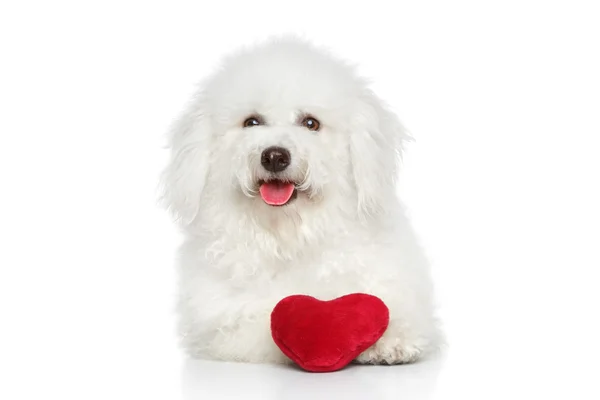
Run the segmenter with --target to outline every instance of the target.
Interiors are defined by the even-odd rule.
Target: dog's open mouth
[[[297,190],[294,183],[280,180],[271,180],[267,181],[259,181],[259,191],[261,197],[266,204],[273,206],[282,206],[288,203],[297,196]]]

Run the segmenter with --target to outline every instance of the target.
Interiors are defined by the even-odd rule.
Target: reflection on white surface
[[[185,360],[182,376],[183,396],[185,400],[196,400],[209,398],[230,399],[245,397],[265,399],[299,399],[306,400],[308,395],[311,400],[320,399],[375,399],[402,398],[414,400],[432,398],[436,385],[436,381],[444,359],[440,356],[433,359],[410,365],[386,366],[373,366],[351,365],[344,369],[333,373],[307,373],[295,366],[231,363],[200,360]]]

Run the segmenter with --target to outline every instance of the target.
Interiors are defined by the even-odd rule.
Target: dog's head
[[[183,220],[190,222],[204,212],[210,214],[244,212],[267,218],[282,218],[325,210],[329,213],[339,211],[351,218],[377,216],[395,196],[395,183],[403,140],[407,138],[398,120],[367,87],[366,82],[355,75],[353,68],[332,57],[327,53],[297,40],[282,40],[245,50],[225,60],[221,68],[206,80],[184,114],[175,125],[171,137],[172,157],[163,177],[166,204]]]

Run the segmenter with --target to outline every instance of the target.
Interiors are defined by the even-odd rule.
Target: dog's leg
[[[375,344],[359,355],[355,362],[363,364],[383,364],[387,365],[411,363],[417,361],[423,356],[432,351],[437,345],[438,340],[436,331],[421,334],[401,319],[390,319],[389,325],[385,333]],[[432,326],[431,330],[436,330]]]
[[[240,300],[238,301],[231,301],[226,304],[215,305],[210,316],[205,316],[200,320],[197,313],[188,325],[182,329],[183,341],[184,346],[193,357],[233,361],[261,363],[287,363],[291,362],[281,351],[272,340],[270,326],[270,315],[277,301],[266,299]]]
[[[444,341],[439,329],[438,322],[434,315],[434,310],[430,297],[425,295],[419,290],[414,290],[407,282],[391,281],[379,281],[378,289],[370,293],[380,297],[389,308],[390,318],[388,327],[381,338],[372,346],[358,356],[356,362],[366,364],[402,364],[414,362],[438,349]]]

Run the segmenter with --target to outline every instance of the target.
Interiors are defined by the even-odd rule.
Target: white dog
[[[386,109],[352,68],[320,49],[296,39],[280,39],[244,50],[226,59],[219,70],[206,80],[174,127],[170,139],[172,157],[163,175],[164,201],[179,220],[186,238],[179,256],[180,287],[179,310],[183,345],[194,357],[253,362],[288,362],[270,336],[270,314],[278,301],[291,294],[306,294],[325,300],[356,292],[373,294],[384,300],[390,311],[390,325],[381,339],[357,358],[356,363],[411,363],[436,347],[439,336],[432,299],[432,286],[426,261],[394,191],[403,142],[408,138],[396,116]]]

